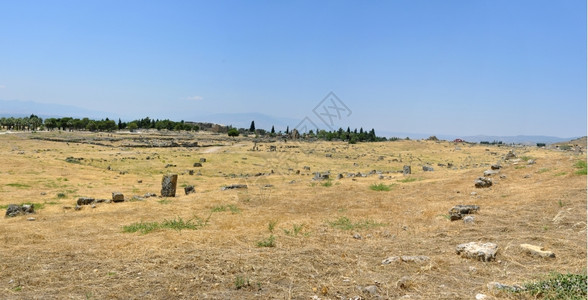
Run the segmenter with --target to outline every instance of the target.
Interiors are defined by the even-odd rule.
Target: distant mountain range
[[[24,117],[33,114],[37,115],[43,118],[56,117],[68,117],[98,119],[110,118],[115,120],[119,118],[125,121],[132,121],[123,115],[109,112],[102,112],[66,105],[39,103],[28,101],[16,101],[0,100],[0,117]],[[291,130],[301,123],[302,120],[291,118],[275,117],[259,113],[221,113],[203,116],[198,116],[196,120],[187,120],[185,121],[203,122],[207,122],[225,125],[231,125],[238,128],[250,128],[251,121],[255,121],[256,128],[262,128],[269,131],[273,125],[276,131],[285,131],[288,125]],[[458,138],[469,142],[494,141],[501,141],[507,144],[513,143],[518,144],[529,144],[544,143],[549,144],[569,141],[579,137],[572,137],[564,138],[549,136],[532,136],[528,135],[506,136],[491,136],[483,135],[469,136],[447,135],[436,135],[439,139],[451,141]],[[378,136],[418,139],[424,139],[436,134],[414,133],[383,131],[375,129]],[[157,120],[159,116],[148,116]]]

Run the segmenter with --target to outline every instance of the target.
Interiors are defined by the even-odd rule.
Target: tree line
[[[117,130],[123,130],[127,129],[132,131],[137,129],[178,130],[196,131],[200,129],[197,125],[185,123],[183,120],[179,122],[171,121],[167,119],[163,120],[153,120],[148,117],[128,122],[124,122],[120,119],[116,122],[108,118],[99,120],[94,120],[87,118],[82,119],[69,117],[43,119],[33,114],[28,117],[4,117],[0,118],[0,127],[6,130],[25,131],[47,130],[51,131],[55,130],[72,131],[94,131],[111,132]]]

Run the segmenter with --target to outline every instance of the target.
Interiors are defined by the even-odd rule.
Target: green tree
[[[250,132],[255,132],[255,125],[254,121],[252,121],[249,129]]]
[[[239,132],[236,128],[232,128],[228,130],[228,136],[233,137],[239,136]]]

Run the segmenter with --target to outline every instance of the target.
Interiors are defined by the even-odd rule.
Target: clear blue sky
[[[468,135],[482,134],[497,135],[551,135],[565,137],[586,135],[586,1],[491,1],[487,0],[441,1],[140,1],[24,1],[0,0],[0,99],[71,105],[135,118],[144,117],[196,120],[202,116],[218,113],[257,113],[300,120],[307,116],[317,119],[312,110],[332,90],[349,109],[352,115],[342,117],[337,125],[370,128],[382,131]]]

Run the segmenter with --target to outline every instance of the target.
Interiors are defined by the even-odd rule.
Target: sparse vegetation
[[[415,177],[408,177],[404,178],[396,181],[403,183],[407,183],[414,182],[420,180],[419,178]]]
[[[236,289],[238,290],[250,286],[250,282],[249,279],[241,276],[237,276],[235,279],[234,284]]]
[[[180,216],[175,219],[169,220],[165,220],[162,222],[142,222],[134,223],[129,225],[123,226],[123,232],[130,233],[139,232],[143,234],[146,234],[155,230],[162,229],[173,229],[179,231],[185,229],[196,230],[203,227],[207,224],[208,219],[205,221],[199,218],[195,218],[191,220],[184,221]]]
[[[241,212],[241,211],[237,206],[233,204],[228,204],[230,205],[218,205],[212,208],[211,211],[214,212],[224,212],[228,210],[232,213],[235,214],[237,214]]]
[[[275,247],[276,245],[275,241],[275,237],[272,233],[267,239],[263,239],[263,240],[257,242],[257,246],[260,247]]]
[[[374,184],[370,185],[370,189],[374,191],[390,191],[393,186],[394,186],[393,184],[387,185],[383,183],[378,183],[380,184]]]
[[[548,300],[565,299],[576,300],[586,299],[588,286],[587,285],[587,277],[586,273],[582,274],[571,274],[553,273],[543,279],[536,282],[523,284],[524,289],[513,291],[510,292],[517,295],[529,295],[536,299],[538,298]]]
[[[342,216],[336,220],[327,222],[333,228],[344,230],[350,230],[367,229],[377,227],[385,226],[387,224],[380,223],[369,219],[363,220],[356,222],[352,222],[349,218]]]
[[[587,162],[583,160],[576,162],[575,166],[578,170],[574,173],[577,175],[587,175]]]

